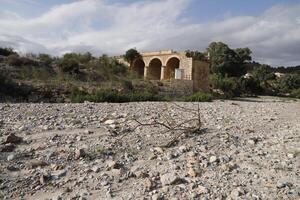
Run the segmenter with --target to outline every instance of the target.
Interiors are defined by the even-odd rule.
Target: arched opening
[[[148,78],[154,80],[160,80],[161,75],[161,71],[162,63],[158,58],[154,58],[154,59],[150,61],[149,68]]]
[[[164,76],[166,80],[167,79],[175,78],[175,69],[179,68],[180,64],[180,60],[178,58],[174,57],[170,58],[167,62]]]
[[[143,60],[139,58],[140,59],[136,59],[133,63],[132,67],[132,71],[133,71],[141,78],[144,76],[144,72],[145,64]]]

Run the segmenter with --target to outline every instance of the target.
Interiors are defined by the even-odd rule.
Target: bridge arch
[[[132,67],[132,71],[134,71],[139,77],[143,77],[144,75],[145,63],[142,58],[140,58],[136,59],[133,63]]]
[[[149,65],[148,74],[148,78],[154,80],[160,80],[161,76],[162,61],[158,58],[154,58],[150,60]]]
[[[177,56],[173,56],[171,57],[167,60],[166,65],[164,76],[165,79],[168,79],[175,78],[175,69],[178,69],[180,66],[180,60]]]

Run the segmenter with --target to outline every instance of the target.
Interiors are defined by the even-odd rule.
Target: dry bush
[[[142,127],[161,127],[163,130],[158,134],[165,134],[170,133],[175,136],[170,140],[165,142],[158,147],[167,148],[172,146],[179,141],[181,137],[185,135],[198,134],[203,133],[205,129],[203,127],[200,110],[199,104],[194,104],[198,107],[195,109],[187,108],[179,105],[175,103],[166,103],[164,107],[160,113],[160,120],[154,120],[148,123],[141,122],[141,120],[135,118],[127,121],[124,123],[128,124],[133,121],[134,126],[130,132],[134,132],[137,128]],[[171,114],[170,109],[177,110],[174,112],[188,113],[189,118],[181,117],[174,118]],[[120,141],[127,135],[123,134],[117,139],[116,143]]]

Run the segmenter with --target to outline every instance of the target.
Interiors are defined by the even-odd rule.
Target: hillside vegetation
[[[207,55],[210,54],[210,76],[211,94],[199,93],[189,96],[190,94],[170,95],[162,92],[160,88],[163,84],[158,81],[150,81],[141,79],[123,64],[119,63],[117,59],[106,55],[96,57],[89,53],[67,53],[60,57],[54,57],[47,54],[34,54],[20,55],[10,48],[0,48],[0,101],[21,102],[82,102],[86,101],[101,102],[157,101],[173,100],[196,101],[210,101],[214,98],[231,98],[239,96],[274,95],[295,97],[300,99],[300,80],[299,67],[283,68],[285,67],[275,68],[252,61],[251,55],[252,51],[248,48],[231,49],[226,44],[219,42],[214,42],[209,45],[206,52],[186,50],[186,55],[197,60],[207,60]],[[125,60],[131,63],[137,58],[141,56],[138,51],[134,49],[129,49],[124,56]],[[281,72],[280,76],[275,72]]]

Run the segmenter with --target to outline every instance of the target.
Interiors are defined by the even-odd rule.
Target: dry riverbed
[[[209,103],[155,103],[151,102],[115,104],[102,103],[66,104],[0,104],[0,199],[126,199],[170,199],[174,200],[191,199],[300,199],[300,101],[265,98],[263,99],[236,101],[216,101]],[[181,131],[171,131],[166,127],[176,127],[192,118],[198,119],[199,108],[202,123],[201,130],[192,132],[186,131],[175,141],[174,139]],[[186,130],[194,126],[195,120],[185,124],[182,129]],[[167,143],[174,140],[173,144],[168,147],[163,147]],[[147,124],[142,126],[138,123]]]

